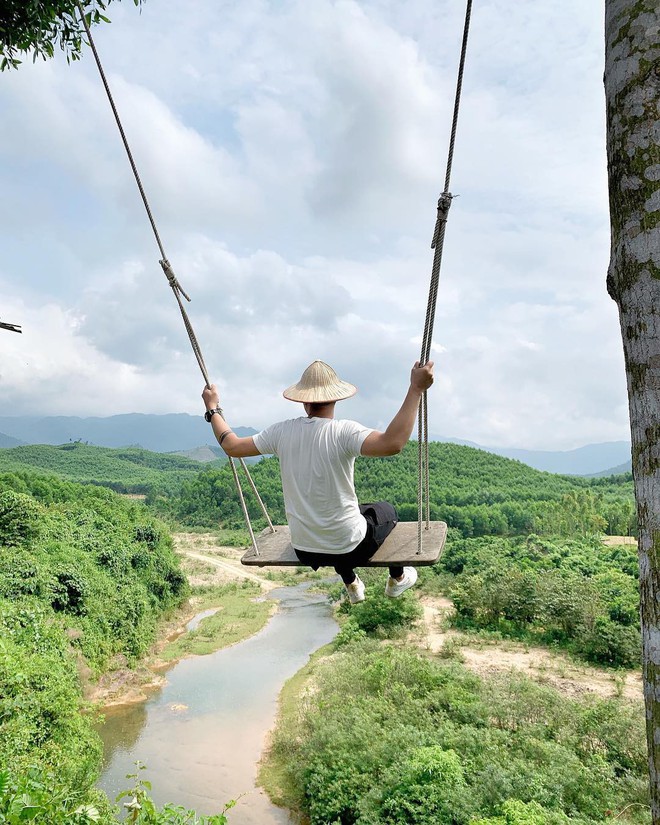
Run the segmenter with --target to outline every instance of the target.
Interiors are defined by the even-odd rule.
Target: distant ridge
[[[166,414],[160,415],[131,413],[106,417],[93,417],[85,418],[69,416],[41,417],[0,417],[0,431],[24,444],[38,444],[59,445],[72,441],[87,442],[96,446],[113,447],[139,446],[153,452],[170,452],[191,450],[206,444],[213,444],[214,440],[210,425],[205,422],[202,415],[196,416],[185,414]],[[237,426],[234,430],[240,436],[253,435],[257,430]]]
[[[591,444],[568,451],[548,451],[484,446],[468,441],[450,438],[433,437],[433,440],[445,441],[473,447],[505,457],[520,461],[538,470],[567,475],[610,475],[616,472],[629,472],[630,468],[623,470],[613,470],[607,468],[619,468],[627,462],[630,464],[631,446],[629,441],[621,441]]]
[[[57,475],[68,480],[109,486],[121,492],[145,492],[154,485],[179,484],[183,479],[193,477],[201,471],[199,463],[179,456],[147,451],[137,448],[122,449],[93,446],[77,442],[71,442],[59,446],[47,445],[28,445],[0,450],[0,473],[27,469],[41,473]]]
[[[606,468],[620,465],[630,458],[631,450],[630,443],[625,441],[591,444],[573,450],[556,452],[542,451],[533,451],[518,449],[507,449],[485,448],[502,456],[519,460],[541,470],[557,473],[573,475],[587,475],[599,472]]]
[[[68,416],[46,417],[0,417],[0,449],[28,444],[60,445],[69,442],[82,441],[98,446],[118,448],[136,444],[150,451],[182,454],[203,462],[212,460],[208,450],[215,451],[216,458],[221,455],[210,428],[201,415],[175,414],[130,414],[87,418]],[[538,470],[567,475],[608,475],[630,469],[619,469],[630,460],[630,442],[624,441],[590,444],[570,451],[549,451],[483,446],[471,441],[432,435],[432,440],[468,446],[520,461]],[[237,427],[233,430],[240,436],[253,435],[257,430],[247,427]]]
[[[11,448],[25,445],[25,442],[0,432],[0,448]]]
[[[212,448],[211,446],[206,445],[188,450],[179,450],[174,452],[173,455],[181,456],[200,463],[207,463],[218,460],[224,453],[217,454]]]
[[[614,475],[619,475],[632,472],[632,463],[630,459],[628,461],[620,465],[595,473],[591,474],[591,477],[608,477]]]

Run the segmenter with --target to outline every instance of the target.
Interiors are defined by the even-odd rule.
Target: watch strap
[[[218,414],[222,418],[224,418],[223,411],[219,406],[214,409],[206,411],[204,415],[205,420],[210,423],[212,419],[213,415]]]

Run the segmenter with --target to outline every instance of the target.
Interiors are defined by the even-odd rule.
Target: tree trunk
[[[643,675],[649,757],[652,816],[654,825],[660,822],[660,3],[656,0],[605,0],[607,139],[611,226],[611,257],[607,281],[608,291],[619,309],[627,378],[632,445],[632,458],[639,527],[639,549]]]

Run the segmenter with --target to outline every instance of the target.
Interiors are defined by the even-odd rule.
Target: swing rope
[[[437,214],[431,247],[434,253],[420,359],[420,365],[427,364],[430,355],[439,284],[439,280],[448,216],[453,197],[449,190],[456,138],[472,8],[472,0],[467,0],[462,42],[456,88],[444,186],[437,205]],[[428,431],[428,400],[426,390],[422,397],[418,413],[418,554],[422,554],[422,520],[425,520],[425,529],[429,531],[430,521],[430,485]]]
[[[142,200],[161,256],[159,262],[176,299],[190,343],[207,387],[211,384],[209,376],[198,340],[182,299],[190,302],[190,298],[183,289],[166,255],[146,193],[144,188],[108,82],[91,32],[90,26],[80,1],[76,0],[76,4],[81,21],[84,28],[109,102]],[[229,462],[237,489],[241,506],[246,522],[254,551],[258,554],[257,544],[233,457],[229,457]],[[257,490],[244,459],[240,458],[238,462],[245,472],[250,486],[255,495],[271,531],[276,532],[262,499]]]
[[[471,15],[472,0],[467,0],[462,45],[461,49],[444,187],[438,201],[436,222],[431,245],[434,253],[420,358],[420,364],[427,364],[430,355],[447,219],[453,196],[449,190],[455,145]],[[139,191],[161,255],[160,264],[176,299],[190,343],[206,384],[210,387],[210,380],[199,343],[182,299],[191,300],[180,284],[167,257],[108,82],[80,0],[74,0],[84,28]],[[418,556],[422,554],[422,519],[426,522],[425,530],[430,528],[428,420],[428,392],[424,392],[419,406],[418,423]],[[234,460],[230,457],[229,462],[255,555],[260,555]],[[242,458],[237,460],[244,470],[250,487],[258,502],[271,531],[275,530],[266,508],[246,465]],[[20,333],[20,328],[0,322],[0,326]]]

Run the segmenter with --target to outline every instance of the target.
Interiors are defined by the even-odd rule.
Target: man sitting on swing
[[[315,569],[329,564],[341,576],[352,604],[365,599],[365,585],[353,570],[372,557],[398,522],[396,509],[387,501],[359,505],[354,485],[354,464],[356,456],[383,457],[400,453],[412,434],[421,397],[433,382],[433,361],[421,366],[417,361],[411,371],[410,384],[402,406],[384,432],[375,431],[353,421],[334,418],[335,403],[357,393],[355,386],[340,379],[329,365],[317,360],[307,367],[299,381],[284,391],[284,398],[303,403],[306,416],[280,422],[251,437],[237,437],[222,417],[216,385],[205,388],[202,394],[207,410],[204,418],[211,423],[218,442],[228,456],[238,458],[275,453],[279,457],[285,508],[293,547],[300,562]],[[390,566],[384,594],[395,599],[418,580],[415,567]]]

